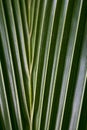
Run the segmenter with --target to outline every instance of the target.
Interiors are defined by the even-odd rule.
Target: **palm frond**
[[[87,129],[87,109],[86,105],[87,93],[87,12],[87,0],[0,0],[0,130],[78,130]]]

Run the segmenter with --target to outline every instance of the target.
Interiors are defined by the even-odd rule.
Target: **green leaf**
[[[7,98],[6,94],[4,81],[3,76],[1,64],[0,62],[0,116],[1,114],[3,119],[0,123],[0,125],[5,129],[7,129],[12,130],[11,121],[8,107]],[[3,121],[3,122],[2,123],[2,121]],[[4,126],[3,127],[3,125],[4,125]]]
[[[0,0],[0,129],[5,130],[78,130],[87,129],[87,109],[86,104],[87,96],[87,12],[87,0]]]
[[[0,46],[3,51],[2,58],[1,57],[1,62],[3,62],[2,65],[2,69],[4,66],[4,71],[5,75],[4,76],[5,80],[8,85],[7,84],[6,90],[8,94],[7,94],[9,102],[8,104],[10,105],[9,108],[11,113],[12,127],[14,126],[14,128],[14,129],[18,129],[22,130],[22,125],[20,111],[18,97],[16,85],[14,74],[14,72],[12,60],[11,53],[10,49],[8,36],[7,31],[5,20],[3,9],[2,1],[0,1],[0,18],[1,16],[0,23],[0,30],[1,34],[0,41],[1,42]],[[13,126],[13,121],[14,123],[14,124]]]

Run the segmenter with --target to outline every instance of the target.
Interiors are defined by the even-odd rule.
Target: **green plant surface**
[[[87,0],[0,0],[0,130],[87,130],[87,102],[86,104],[87,96]]]

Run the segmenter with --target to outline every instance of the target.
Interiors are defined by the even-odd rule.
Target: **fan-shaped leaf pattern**
[[[0,130],[83,130],[81,129],[87,130],[87,107],[86,103],[87,97],[87,12],[87,0],[0,0]]]

